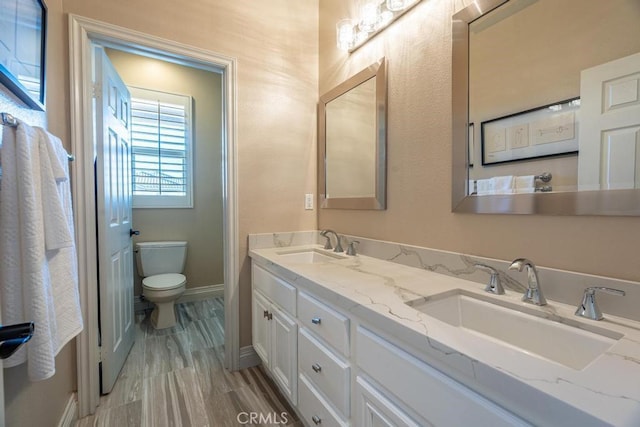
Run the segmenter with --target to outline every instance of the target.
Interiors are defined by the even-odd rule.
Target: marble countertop
[[[252,260],[302,289],[306,289],[346,312],[407,345],[408,350],[459,381],[536,425],[593,425],[640,426],[640,322],[609,316],[598,322],[574,316],[575,307],[551,301],[544,308],[521,302],[521,294],[507,290],[505,295],[493,295],[483,291],[484,287],[474,282],[361,255],[317,263],[302,263],[288,260],[280,253],[322,248],[316,245],[282,248],[254,249],[249,252]],[[607,351],[580,371],[450,325],[427,315],[406,304],[410,301],[424,300],[456,288],[482,299],[519,307],[539,316],[590,331],[604,331],[611,335],[622,336]]]

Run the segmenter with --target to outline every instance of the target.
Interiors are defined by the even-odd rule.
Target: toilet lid
[[[147,277],[142,280],[142,285],[147,288],[157,290],[169,290],[177,288],[184,285],[186,281],[186,277],[181,274],[169,273],[171,274],[161,274]]]

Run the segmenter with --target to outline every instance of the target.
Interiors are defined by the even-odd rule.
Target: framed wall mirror
[[[29,108],[45,111],[45,57],[47,10],[43,0],[2,0],[0,4],[2,11],[0,15],[0,83],[8,89]]]
[[[640,3],[634,0],[562,0],[475,0],[470,6],[456,13],[452,20],[453,138],[452,210],[456,212],[477,213],[570,215],[615,215],[640,216],[640,25]]]
[[[320,97],[318,112],[318,162],[320,207],[336,209],[359,209],[382,210],[386,208],[386,74],[385,59],[383,58],[355,75]]]

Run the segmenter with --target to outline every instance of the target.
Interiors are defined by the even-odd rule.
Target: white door
[[[252,332],[253,342],[253,348],[262,360],[266,368],[269,368],[270,360],[269,356],[270,342],[270,324],[267,318],[270,316],[269,309],[269,304],[263,296],[257,291],[253,291],[253,311],[252,316],[253,328]]]
[[[110,392],[133,344],[135,336],[133,293],[133,259],[131,235],[132,198],[130,160],[131,153],[130,140],[130,94],[102,48],[96,47],[94,51],[95,77],[95,119],[97,160],[96,165],[99,280],[101,361],[101,393]]]
[[[272,315],[269,319],[272,325],[271,330],[271,353],[270,368],[274,377],[293,404],[297,404],[297,373],[298,369],[297,356],[297,325],[295,321],[283,311],[279,309],[273,304],[270,311]]]
[[[584,70],[581,74],[581,119],[579,140],[578,173],[579,190],[640,188],[640,53]]]

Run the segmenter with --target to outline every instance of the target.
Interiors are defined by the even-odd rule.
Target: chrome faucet
[[[333,248],[330,237],[327,233],[331,230],[323,230],[319,233],[326,239],[324,246],[324,249],[330,250],[333,249]]]
[[[619,296],[625,296],[625,292],[621,290],[604,287],[590,287],[585,289],[582,302],[578,307],[575,313],[576,315],[588,318],[594,320],[599,320],[603,319],[603,315],[597,304],[595,296],[595,291],[600,291]]]
[[[511,270],[517,270],[521,272],[526,265],[527,269],[528,283],[528,288],[522,298],[522,301],[542,306],[547,304],[546,300],[543,295],[540,285],[535,265],[530,260],[523,258],[518,258],[512,262],[509,268]]]
[[[332,250],[335,252],[344,252],[344,250],[341,245],[341,239],[339,235],[334,231],[329,229],[326,229],[321,231],[322,236],[327,238],[327,242],[324,247],[326,249],[331,249],[331,245],[330,238],[327,234],[333,234],[336,238],[336,245],[334,249]]]
[[[490,274],[490,279],[484,290],[487,292],[493,293],[497,295],[502,295],[506,293],[503,287],[497,270],[487,265],[479,263],[477,263],[473,266]]]

